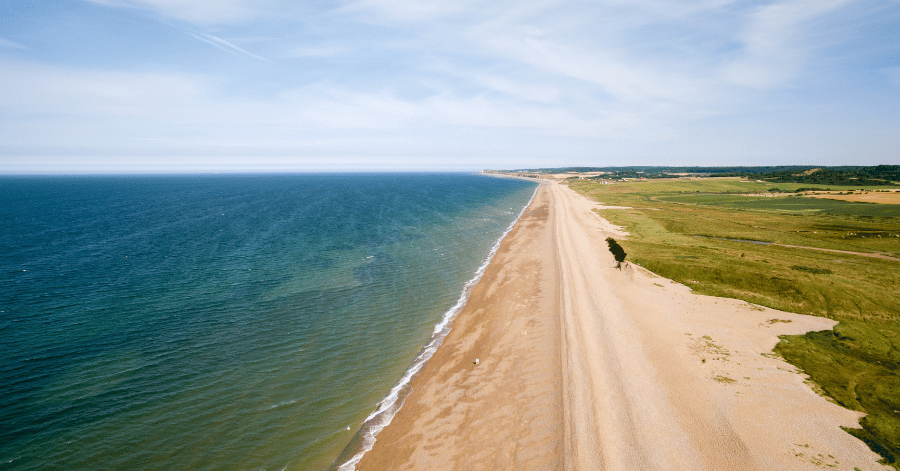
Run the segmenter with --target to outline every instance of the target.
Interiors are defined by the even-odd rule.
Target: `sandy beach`
[[[779,336],[832,328],[835,321],[767,309],[736,300],[695,295],[685,286],[657,276],[630,263],[618,271],[604,238],[627,239],[627,235],[591,211],[599,205],[554,182],[540,186],[533,202],[503,243],[441,347],[411,384],[413,390],[404,405],[359,464],[362,470],[605,469],[613,470],[834,469],[890,470],[876,462],[880,457],[839,427],[856,427],[860,414],[840,407],[815,394],[795,368],[770,354]]]

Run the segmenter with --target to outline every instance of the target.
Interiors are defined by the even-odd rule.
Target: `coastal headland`
[[[630,263],[619,270],[604,241],[628,236],[594,212],[600,205],[555,182],[543,183],[530,206],[502,244],[440,348],[415,379],[406,402],[358,465],[359,470],[446,469],[712,469],[889,469],[877,463],[879,456],[839,427],[857,427],[860,414],[840,407],[813,392],[801,373],[770,352],[782,335],[829,329],[836,321],[774,310],[737,300],[696,295],[687,286],[662,278]]]

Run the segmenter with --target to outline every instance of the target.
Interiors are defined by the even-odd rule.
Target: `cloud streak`
[[[18,43],[4,39],[5,38],[0,38],[0,49],[14,49],[23,50],[28,49],[27,47]]]
[[[807,37],[809,23],[816,18],[826,15],[849,3],[854,0],[786,0],[759,7],[750,17],[739,37],[743,45],[743,52],[736,60],[724,66],[724,76],[734,83],[755,88],[773,88],[783,84],[801,73],[805,62],[812,54],[815,47]]]
[[[256,13],[253,7],[258,7],[261,3],[248,0],[192,0],[188,1],[176,0],[83,0],[88,2],[108,7],[147,10],[152,11],[167,17],[198,24],[234,23],[254,17]]]
[[[205,33],[188,33],[193,37],[201,41],[214,46],[229,53],[238,53],[266,62],[274,64],[274,62],[253,53],[219,37]]]

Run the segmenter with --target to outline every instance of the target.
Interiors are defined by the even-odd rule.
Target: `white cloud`
[[[681,76],[676,72],[655,70],[651,64],[633,63],[619,58],[615,52],[598,48],[585,49],[548,39],[494,36],[484,38],[484,44],[504,56],[518,60],[535,68],[555,74],[580,80],[597,85],[604,92],[616,99],[634,102],[646,102],[660,100],[676,101],[680,102],[691,101],[702,95],[697,92],[707,80],[701,77]]]
[[[900,76],[890,61],[874,62],[890,54],[868,51],[871,69],[828,82],[828,93],[815,89],[809,69],[842,70],[840,59],[821,53],[826,46],[860,62],[859,51],[840,42],[863,28],[840,23],[836,9],[848,0],[771,0],[759,8],[734,0],[704,0],[674,3],[658,0],[575,2],[564,0],[419,0],[342,0],[331,4],[266,1],[85,0],[115,8],[133,8],[184,21],[170,38],[140,38],[115,44],[116,55],[100,50],[91,63],[108,65],[92,69],[74,60],[67,65],[44,65],[0,59],[0,144],[39,152],[45,144],[67,149],[117,149],[118,154],[230,155],[311,153],[345,156],[344,162],[359,162],[362,155],[504,155],[515,162],[557,154],[562,165],[597,157],[661,154],[669,156],[774,155],[777,148],[817,155],[822,146],[805,138],[789,145],[783,135],[813,136],[799,131],[820,116],[836,129],[848,129],[849,113],[802,112],[809,109],[851,110],[875,123],[869,96],[896,97]],[[850,79],[879,69],[879,88],[853,103]],[[210,62],[193,38],[234,54]],[[277,68],[242,58],[277,59]],[[0,39],[0,48],[21,48],[18,44]],[[795,84],[812,84],[799,95]]]
[[[808,23],[812,20],[831,12],[853,0],[785,0],[761,7],[751,15],[739,38],[743,44],[742,54],[735,60],[724,67],[723,76],[734,83],[762,89],[774,88],[785,83],[798,75],[815,47],[807,39]]]
[[[352,50],[348,47],[336,44],[319,44],[317,45],[303,45],[294,47],[284,54],[287,57],[291,57],[295,58],[302,57],[312,57],[319,58],[332,57],[352,52]]]
[[[580,12],[569,13],[556,1],[526,3],[505,11],[502,4],[485,17],[474,16],[466,26],[439,24],[421,29],[405,25],[398,28],[405,41],[392,43],[406,69],[402,75],[389,75],[386,81],[371,80],[337,83],[329,76],[310,85],[283,83],[279,94],[241,98],[239,81],[173,73],[127,73],[111,71],[19,70],[20,81],[4,88],[23,92],[5,102],[23,113],[43,111],[96,117],[90,123],[74,126],[80,132],[170,145],[251,146],[270,148],[313,145],[340,133],[346,142],[364,142],[395,149],[446,145],[452,134],[489,133],[499,136],[528,135],[518,141],[548,138],[645,140],[661,132],[676,133],[678,122],[719,113],[731,104],[730,100],[716,101],[723,96],[707,70],[658,64],[610,45],[594,43],[585,33],[605,25],[585,25]],[[360,15],[363,8],[384,8],[392,18],[420,21],[486,10],[485,4],[470,2],[448,5],[437,2],[418,4],[388,0],[354,5]],[[342,61],[360,60],[352,54],[354,44],[376,38],[326,37],[323,42],[294,49],[300,56],[330,57],[340,53]],[[229,51],[262,58],[216,35],[192,32],[197,39]],[[404,93],[403,83],[422,84],[427,92]],[[437,62],[419,59],[439,51]],[[638,18],[642,10],[628,10],[628,14]]]
[[[458,0],[454,1],[438,0],[358,0],[347,3],[341,10],[346,14],[357,15],[364,20],[382,20],[386,19],[410,22],[425,21],[470,12],[475,4],[480,2],[477,0]]]
[[[0,76],[0,105],[7,113],[36,114],[50,114],[80,116],[149,116],[162,111],[189,107],[207,93],[207,87],[197,76],[166,72],[120,72],[100,70],[82,70],[8,61],[0,62],[4,71]]]
[[[392,0],[361,0],[350,4],[343,12],[356,21],[383,21],[400,20],[396,26],[397,34],[404,38],[411,62],[438,55],[441,59],[425,61],[422,71],[433,72],[446,79],[445,86],[452,90],[488,89],[497,92],[487,99],[504,105],[529,103],[551,105],[553,111],[580,117],[578,121],[592,124],[574,125],[578,133],[598,123],[606,123],[618,129],[655,127],[669,115],[679,120],[726,112],[739,100],[718,77],[718,61],[696,51],[696,36],[708,37],[712,30],[727,29],[709,19],[730,8],[731,0],[714,0],[674,6],[666,2],[650,1],[577,4],[556,0],[508,2],[416,2]],[[681,31],[671,33],[666,29],[674,17],[683,23]],[[628,114],[631,119],[611,118]]]
[[[446,129],[481,129],[512,130],[528,128],[537,132],[595,135],[602,122],[582,119],[562,109],[509,103],[480,96],[465,98],[445,93],[418,100],[407,100],[387,91],[362,92],[324,84],[295,88],[268,99],[251,99],[225,94],[219,82],[203,76],[168,72],[118,72],[99,70],[81,70],[6,61],[0,64],[6,73],[0,76],[0,109],[7,119],[0,122],[4,135],[15,135],[17,144],[94,140],[119,143],[130,140],[133,145],[184,143],[189,141],[193,147],[205,142],[210,146],[253,145],[265,148],[283,145],[309,145],[335,133],[355,135],[366,140],[394,135],[405,135],[413,129],[432,135],[444,133]]]
[[[475,81],[490,89],[507,94],[523,101],[531,101],[550,104],[554,104],[559,102],[563,95],[563,91],[559,87],[548,84],[537,84],[522,80],[517,80],[497,75],[483,75],[474,77]]]
[[[228,23],[246,19],[255,15],[255,9],[259,8],[259,2],[247,0],[115,0],[84,0],[89,2],[111,7],[144,9],[156,12],[164,16],[200,24]]]
[[[266,62],[273,63],[273,62],[260,56],[250,52],[234,44],[219,37],[205,33],[188,33],[195,38],[201,41],[228,52],[235,53],[239,53]]]
[[[25,46],[2,38],[0,38],[0,49],[4,48],[9,49],[29,49]]]

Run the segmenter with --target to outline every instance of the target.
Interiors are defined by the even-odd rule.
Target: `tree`
[[[627,255],[623,248],[619,245],[615,239],[608,237],[606,241],[609,247],[610,252],[612,253],[617,263],[617,267],[615,268],[621,269],[621,265]]]

